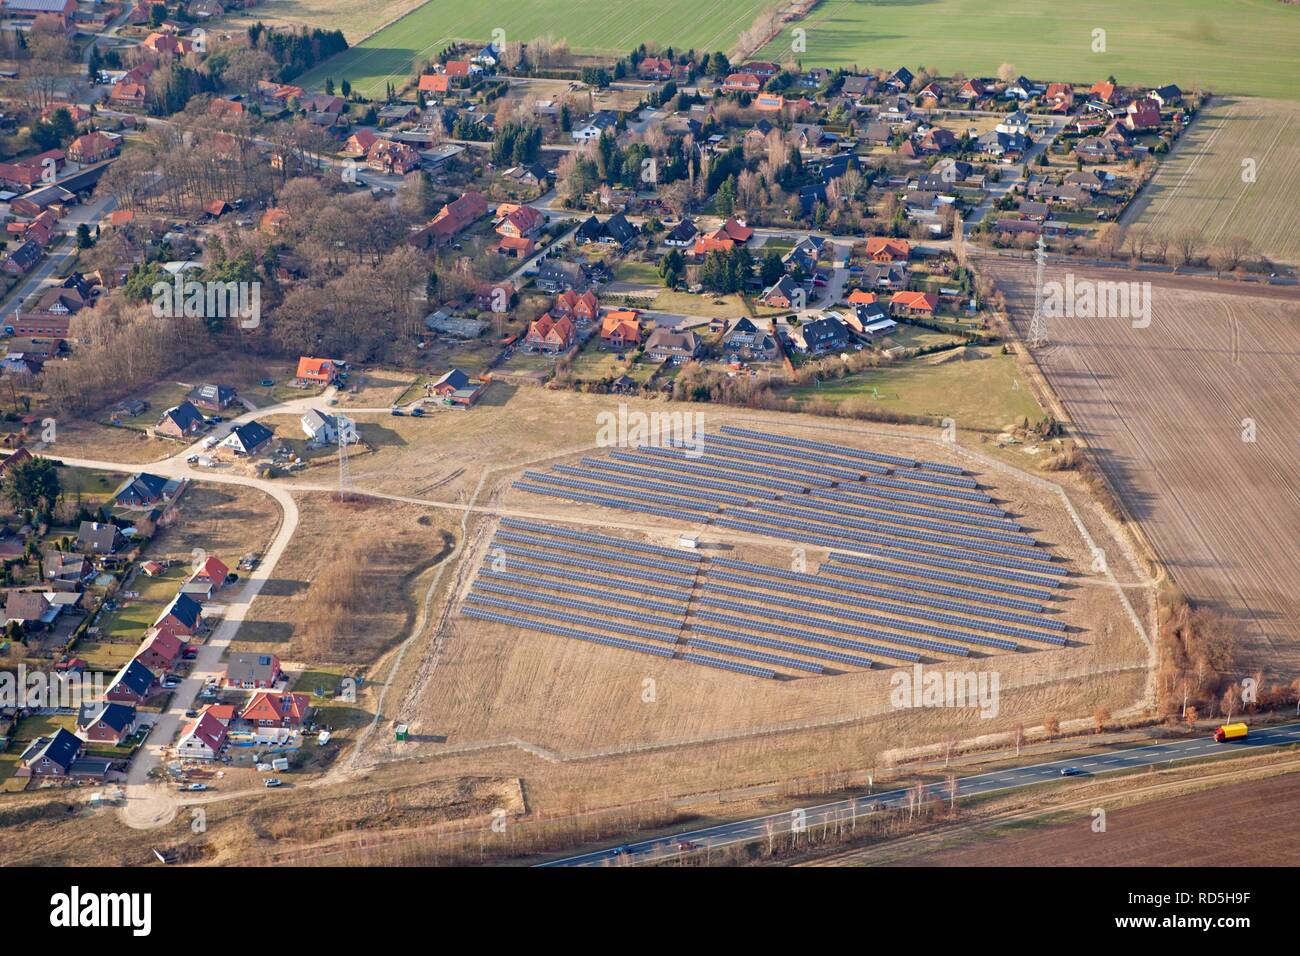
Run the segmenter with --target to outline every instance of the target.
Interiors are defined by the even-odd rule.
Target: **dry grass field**
[[[384,25],[424,4],[429,0],[379,0],[375,2],[357,3],[344,0],[267,0],[246,11],[234,11],[219,22],[235,27],[246,27],[260,21],[268,25],[297,28],[304,25],[310,28],[341,29],[350,43],[355,43]]]
[[[1300,205],[1295,198],[1300,192],[1300,102],[1246,98],[1219,98],[1200,114],[1123,217],[1125,223],[1140,224],[1170,237],[1187,228],[1201,232],[1207,248],[1237,235],[1253,240],[1254,251],[1287,263],[1300,263]]]
[[[1245,636],[1240,663],[1247,674],[1258,667],[1289,681],[1300,667],[1300,490],[1296,482],[1297,416],[1300,412],[1300,381],[1295,374],[1300,348],[1300,299],[1290,290],[1237,291],[1227,284],[1110,270],[1076,274],[1075,280],[1151,281],[1152,320],[1148,328],[1133,328],[1130,319],[1052,320],[1050,346],[1037,357],[1075,428],[1096,451],[1100,465],[1181,590],[1197,603],[1240,620]],[[985,263],[1011,301],[1014,321],[1023,334],[1032,313],[1032,274],[1011,264],[990,260]]]

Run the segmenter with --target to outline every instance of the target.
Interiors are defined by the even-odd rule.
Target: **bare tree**
[[[1060,721],[1056,716],[1050,715],[1044,719],[1044,729],[1046,734],[1049,739],[1056,737],[1060,731]]]

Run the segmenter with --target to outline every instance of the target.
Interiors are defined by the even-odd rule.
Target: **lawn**
[[[995,75],[1001,64],[1010,62],[1022,73],[1038,81],[1069,81],[1090,84],[1113,74],[1122,84],[1198,86],[1217,92],[1300,100],[1300,7],[1267,0],[1148,0],[1140,5],[1122,0],[1081,0],[1067,5],[1020,0],[992,4],[968,0],[875,0],[824,0],[800,26],[806,30],[806,51],[799,56],[804,66],[852,66],[894,69],[923,63],[945,74]],[[791,35],[787,30],[763,51],[764,57],[779,61],[789,55]],[[1093,52],[1095,30],[1105,30],[1105,52]]]
[[[572,372],[577,378],[588,381],[627,374],[640,383],[647,381],[654,371],[655,365],[649,362],[640,362],[630,365],[625,359],[633,353],[625,353],[625,357],[621,358],[614,352],[601,350],[593,344],[578,355],[572,363]]]
[[[102,643],[82,640],[78,642],[73,653],[86,661],[88,670],[114,674],[139,651],[139,644],[134,642],[116,643]]]
[[[400,86],[408,81],[414,72],[452,42],[461,40],[486,43],[494,38],[494,31],[504,31],[505,42],[528,41],[549,35],[566,39],[573,52],[623,54],[642,43],[657,43],[681,49],[729,50],[738,37],[773,0],[714,0],[704,3],[693,0],[558,0],[520,4],[514,0],[431,0],[373,36],[297,79],[296,83],[310,89],[322,88],[327,77],[338,81],[347,78],[355,91],[367,96],[382,95],[388,81]]]
[[[1028,418],[1032,423],[1044,415],[1019,373],[1013,356],[1003,356],[997,347],[953,351],[906,361],[898,365],[872,370],[822,384],[792,389],[791,396],[801,401],[823,400],[838,403],[853,399],[866,399],[872,406],[887,411],[936,419],[953,418],[958,428],[997,431]]]
[[[60,470],[59,475],[65,501],[79,502],[90,508],[95,508],[111,500],[113,492],[122,484],[126,477],[121,473],[89,469],[68,467]]]
[[[129,589],[139,592],[139,598],[126,599],[118,596],[118,609],[100,617],[98,624],[102,635],[110,639],[143,638],[144,633],[155,621],[165,605],[174,597],[191,569],[186,563],[177,563],[156,578],[139,573],[133,579]]]

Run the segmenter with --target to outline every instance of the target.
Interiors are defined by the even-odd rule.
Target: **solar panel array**
[[[581,458],[581,463],[525,472],[515,487],[564,499],[823,547],[832,552],[816,575],[519,519],[503,519],[497,539],[511,564],[484,568],[469,601],[479,607],[603,635],[669,641],[676,645],[675,657],[752,675],[779,677],[826,673],[826,667],[869,668],[875,660],[915,663],[924,655],[959,657],[1067,644],[1068,629],[1054,601],[1067,569],[964,468],[728,425],[687,445],[645,446]]]

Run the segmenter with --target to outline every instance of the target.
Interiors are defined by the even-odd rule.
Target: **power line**
[[[1045,244],[1041,235],[1038,238],[1036,258],[1035,299],[1034,309],[1029,332],[1029,348],[1042,348],[1048,344],[1048,326],[1046,317],[1043,310],[1043,298],[1045,263]]]

